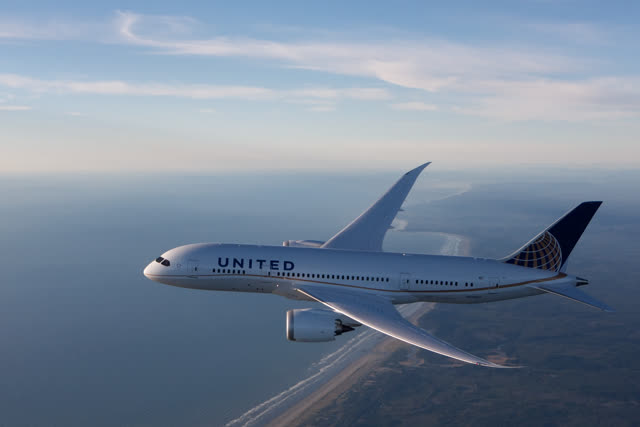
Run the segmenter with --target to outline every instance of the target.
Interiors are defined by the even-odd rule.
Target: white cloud
[[[391,104],[397,110],[438,110],[510,120],[572,120],[613,119],[639,115],[640,107],[638,76],[598,77],[593,60],[562,53],[560,49],[510,43],[468,42],[464,43],[431,38],[392,38],[379,41],[350,41],[330,39],[330,35],[316,36],[317,40],[283,41],[243,37],[194,38],[193,34],[199,23],[191,17],[142,15],[130,12],[117,12],[114,20],[107,25],[102,23],[97,28],[108,27],[112,33],[108,36],[94,36],[94,40],[109,40],[145,48],[159,54],[250,58],[259,61],[271,61],[283,67],[318,71],[373,80],[404,88],[437,93],[438,103],[430,104],[412,102]],[[390,89],[378,87],[344,88],[308,87],[297,89],[275,89],[259,86],[196,84],[136,83],[117,80],[92,81],[72,80],[40,80],[18,75],[0,74],[0,85],[40,93],[61,93],[179,97],[197,99],[281,100],[312,105],[314,101],[325,100],[325,104],[314,104],[316,109],[331,109],[342,100],[380,101],[394,98]],[[33,23],[0,18],[0,37],[57,39],[91,37],[90,28],[96,24],[54,20]],[[535,32],[595,43],[605,38],[602,30],[588,23],[572,22],[532,23],[522,22],[521,26]],[[456,109],[441,107],[440,102],[458,105]],[[576,72],[589,77],[576,79]]]
[[[407,102],[403,103],[399,103],[391,104],[392,109],[403,110],[426,111],[434,111],[439,110],[437,106],[432,104],[428,104],[421,102]]]
[[[284,89],[277,90],[263,87],[249,86],[233,86],[193,84],[136,83],[117,80],[105,81],[59,80],[45,80],[14,74],[0,74],[0,85],[13,89],[22,89],[31,91],[35,93],[43,93],[111,95],[148,96],[163,96],[196,99],[232,99],[255,100],[284,100],[290,102],[313,102],[318,100],[336,102],[343,99],[374,100],[392,98],[388,90],[377,88],[324,88]]]
[[[640,111],[637,77],[584,78],[577,81],[574,76],[577,71],[587,75],[591,71],[594,61],[543,48],[510,44],[480,44],[460,43],[437,39],[395,40],[376,42],[315,41],[285,42],[251,38],[218,37],[207,39],[190,39],[167,37],[155,37],[142,31],[148,16],[121,11],[118,22],[118,31],[124,42],[150,48],[159,53],[178,55],[192,55],[222,57],[245,57],[260,60],[269,59],[280,63],[284,66],[375,79],[401,87],[439,93],[454,98],[458,108],[447,111],[510,120],[573,120],[612,119],[638,115]],[[565,27],[559,24],[536,23],[528,25],[532,30],[585,40],[601,39],[602,34],[594,27],[587,24],[571,23]],[[329,89],[302,89],[297,95],[330,100],[338,97],[373,100],[389,99],[389,91],[369,89],[358,92],[341,91],[339,94]],[[428,111],[442,108],[437,105],[410,102],[392,104],[395,109]],[[627,97],[607,95],[608,90],[615,89],[607,80],[629,88],[632,95]]]
[[[92,21],[86,20],[81,21],[58,18],[54,19],[36,20],[26,20],[18,17],[2,16],[0,19],[0,39],[31,40],[83,40],[106,41],[113,38],[112,34],[113,32],[111,24],[101,21],[96,20]]]
[[[318,112],[331,112],[336,110],[336,106],[328,104],[326,105],[319,105],[313,106],[308,108],[309,111]]]
[[[341,98],[364,100],[384,100],[392,97],[390,93],[386,89],[376,88],[348,88],[344,89],[322,88],[307,88],[303,89],[293,90],[289,92],[291,96],[306,98],[315,98],[333,100]]]
[[[569,72],[583,69],[586,65],[583,60],[530,47],[498,46],[491,47],[450,42],[438,39],[398,40],[379,42],[333,42],[329,41],[285,42],[239,37],[219,37],[207,39],[191,39],[156,37],[137,30],[145,27],[146,16],[127,12],[120,12],[117,22],[119,33],[125,43],[152,48],[161,53],[179,55],[192,55],[226,57],[242,57],[277,60],[290,67],[378,79],[394,85],[430,91],[436,91],[448,88],[457,83],[474,79],[540,75],[547,73]]]
[[[483,94],[474,102],[457,110],[463,113],[508,120],[568,120],[572,121],[616,119],[640,116],[640,78],[636,77],[618,78],[598,78],[575,81],[557,81],[546,79],[510,82],[500,81],[486,81],[477,89]]]
[[[277,95],[275,91],[266,88],[246,86],[227,86],[184,84],[170,85],[155,83],[131,83],[117,80],[107,81],[48,80],[36,79],[30,77],[13,74],[0,74],[0,85],[15,89],[25,89],[39,93],[66,93],[112,95],[164,96],[182,97],[196,99],[237,98],[248,99],[258,99],[273,98]]]
[[[529,28],[539,33],[549,35],[553,37],[558,41],[568,41],[577,43],[592,44],[602,44],[608,42],[609,36],[602,30],[598,27],[588,22],[523,22],[522,26]]]
[[[2,104],[4,105],[0,105],[0,111],[24,111],[31,110],[31,106],[17,105],[10,105]]]

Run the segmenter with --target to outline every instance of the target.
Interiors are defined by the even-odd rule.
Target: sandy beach
[[[332,379],[278,417],[265,424],[270,427],[307,425],[306,420],[325,407],[331,405],[338,397],[351,388],[354,384],[368,376],[375,375],[376,370],[380,368],[385,360],[397,350],[407,344],[392,338],[388,337],[382,340],[369,354],[351,363]],[[471,244],[470,240],[462,236],[449,234],[447,241],[443,247],[441,252],[445,254],[468,256],[470,252]],[[420,305],[419,309],[406,318],[415,324],[421,318],[435,308],[435,303],[415,303]]]
[[[306,425],[305,420],[318,411],[334,402],[336,398],[349,389],[358,381],[375,372],[388,357],[401,347],[407,344],[392,338],[386,338],[372,350],[370,354],[357,360],[348,366],[339,374],[316,391],[281,415],[267,424],[268,427]],[[409,320],[415,323],[418,319],[433,309],[436,305],[432,303],[417,303],[423,305]]]
[[[408,346],[404,343],[371,330],[366,330],[350,340],[342,347],[333,353],[322,358],[311,371],[310,375],[287,389],[249,410],[239,417],[229,422],[227,426],[243,426],[266,425],[271,426],[294,425],[304,425],[306,420],[315,413],[332,403],[355,384],[369,376],[375,376],[376,372],[390,356],[399,349]],[[438,234],[445,238],[439,252],[446,255],[469,255],[471,241],[463,236],[443,233],[427,233]],[[435,303],[419,302],[398,307],[402,315],[415,324],[422,317],[434,309]],[[420,364],[422,360],[415,356],[404,363]]]

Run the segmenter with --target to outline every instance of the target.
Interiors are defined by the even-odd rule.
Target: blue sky
[[[0,17],[0,172],[213,171],[409,168],[427,159],[446,169],[504,166],[640,167],[640,100],[639,3],[631,2],[559,1],[429,2],[329,2],[310,4],[299,2],[130,2],[124,3],[2,2]]]

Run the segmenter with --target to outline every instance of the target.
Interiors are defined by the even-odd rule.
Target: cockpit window
[[[164,259],[163,257],[159,257],[155,259],[155,262],[162,263],[162,262]]]
[[[164,266],[170,266],[170,261],[167,259],[165,259],[160,263]]]

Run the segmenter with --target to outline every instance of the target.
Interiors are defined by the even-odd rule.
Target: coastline
[[[346,366],[343,370],[299,402],[266,424],[270,427],[275,427],[283,425],[291,426],[306,425],[306,420],[332,403],[342,394],[350,389],[353,385],[367,376],[374,375],[376,370],[381,368],[382,364],[396,351],[407,344],[390,337],[384,337],[369,353]],[[438,233],[448,237],[440,252],[448,255],[469,256],[471,245],[471,240],[463,236],[443,233]],[[415,324],[420,318],[427,314],[435,308],[435,303],[413,303],[411,306],[421,305],[416,311],[406,318]]]
[[[270,421],[266,426],[275,427],[284,425],[291,426],[306,425],[305,420],[333,402],[339,396],[348,390],[358,381],[375,372],[390,355],[406,344],[391,337],[385,337],[382,342],[375,346],[369,354],[358,359],[346,367],[337,375],[306,398],[279,416]],[[424,306],[408,319],[413,323],[429,312],[435,307],[435,303],[416,303]]]

